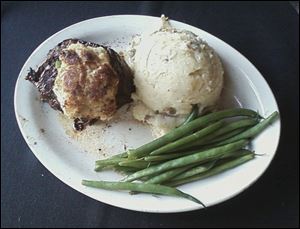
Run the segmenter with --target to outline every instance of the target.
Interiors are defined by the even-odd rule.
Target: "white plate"
[[[86,153],[77,146],[76,142],[67,136],[59,121],[58,113],[50,109],[47,104],[42,104],[38,99],[37,89],[29,82],[24,80],[29,68],[38,66],[45,58],[48,51],[61,41],[68,38],[79,38],[85,40],[109,45],[117,51],[124,49],[133,35],[139,34],[146,28],[156,28],[160,23],[160,19],[155,17],[131,15],[112,16],[95,18],[78,23],[66,28],[47,39],[33,52],[24,65],[17,80],[15,91],[15,113],[22,134],[33,153],[44,166],[57,177],[65,183],[83,194],[105,203],[123,208],[148,212],[180,212],[198,209],[202,207],[188,200],[172,197],[160,197],[144,194],[130,195],[126,192],[119,192],[100,190],[82,186],[80,182],[84,179],[118,180],[121,176],[113,172],[95,173],[93,169],[95,159],[103,157],[103,153]],[[202,30],[183,23],[171,20],[171,24],[176,28],[190,30],[204,39],[214,48],[221,58],[225,69],[226,77],[225,89],[222,98],[227,106],[241,106],[259,111],[261,115],[266,116],[278,109],[275,99],[267,83],[259,72],[246,58],[233,48],[221,40]],[[259,157],[241,166],[214,177],[182,186],[180,189],[198,198],[209,206],[225,201],[243,191],[259,178],[269,165],[275,154],[280,135],[280,120],[278,120],[252,142],[256,153],[266,153],[264,157]],[[149,141],[151,137],[149,130],[142,126],[132,122],[123,121],[114,124],[112,128],[107,129],[102,139],[106,145],[107,154],[121,152],[124,143],[130,147],[135,147]],[[128,130],[129,126],[132,130]]]

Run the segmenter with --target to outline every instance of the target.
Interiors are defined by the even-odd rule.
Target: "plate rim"
[[[174,213],[192,211],[202,209],[204,208],[200,206],[191,207],[182,209],[180,207],[176,209],[168,210],[149,210],[142,208],[138,208],[127,207],[119,205],[112,203],[107,200],[100,200],[95,197],[88,194],[89,193],[84,192],[84,188],[73,187],[75,186],[62,176],[57,174],[53,168],[49,168],[40,158],[39,154],[36,149],[32,147],[25,135],[18,112],[17,103],[17,93],[19,85],[19,81],[23,79],[22,76],[25,71],[26,71],[25,67],[32,58],[44,45],[46,43],[53,38],[71,28],[71,27],[75,27],[81,24],[88,23],[89,21],[116,18],[141,17],[153,19],[157,20],[161,17],[158,17],[145,15],[125,14],[121,14],[117,15],[111,15],[86,19],[70,25],[60,30],[49,37],[37,46],[27,59],[23,65],[20,71],[15,84],[14,97],[14,106],[15,116],[17,120],[18,126],[23,137],[28,146],[32,152],[42,165],[51,173],[62,182],[70,187],[86,196],[103,203],[107,204],[111,206],[118,207],[124,209],[142,212],[161,213]],[[249,60],[249,59],[242,54],[236,49],[232,46],[226,42],[212,34],[195,26],[179,21],[170,19],[171,24],[172,21],[180,24],[183,26],[193,28],[194,30],[198,30],[205,34],[212,37],[222,44],[226,46],[232,50],[238,57],[244,59],[254,71],[256,71],[260,77],[260,78],[267,87],[274,103],[276,110],[280,113],[279,107],[275,96],[270,86],[264,77],[258,69]],[[215,205],[220,204],[237,196],[250,187],[262,176],[269,167],[271,163],[274,159],[279,146],[281,135],[281,119],[279,114],[278,123],[278,137],[275,150],[268,164],[264,168],[262,172],[251,182],[246,186],[233,194],[226,197],[227,198],[219,199],[206,207],[210,207]]]

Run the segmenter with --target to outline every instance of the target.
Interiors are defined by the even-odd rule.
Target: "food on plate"
[[[126,60],[134,72],[134,82],[136,87],[136,91],[132,96],[135,102],[133,109],[133,114],[136,119],[150,124],[153,128],[155,135],[160,136],[166,133],[171,129],[179,125],[191,111],[194,105],[198,105],[199,113],[205,109],[211,109],[216,105],[223,87],[223,75],[224,71],[220,60],[218,56],[211,47],[195,34],[189,31],[176,29],[171,26],[167,18],[162,15],[162,27],[158,30],[144,33],[140,36],[136,36],[132,41],[130,47],[126,53]]]
[[[277,110],[264,119],[256,112],[252,110],[241,108],[234,108],[210,113],[188,121],[164,135],[150,142],[135,149],[130,149],[125,152],[103,160],[99,160],[95,162],[95,171],[100,171],[104,169],[114,169],[128,175],[120,182],[97,181],[89,181],[83,180],[82,184],[86,186],[111,190],[127,190],[135,192],[141,192],[183,197],[198,203],[205,207],[203,203],[196,199],[191,199],[188,194],[181,195],[177,195],[179,190],[175,189],[167,189],[188,183],[210,177],[233,168],[253,159],[256,153],[249,149],[245,149],[250,141],[277,119],[279,115]]]
[[[82,183],[83,185],[91,187],[100,188],[108,190],[127,190],[140,192],[165,195],[171,196],[175,196],[188,199],[204,206],[202,202],[190,195],[178,190],[178,189],[162,185],[150,184],[133,183],[127,182],[117,182],[97,181],[93,181],[83,180]]]
[[[101,45],[76,39],[67,39],[60,43],[48,53],[47,59],[40,65],[36,71],[31,68],[26,78],[34,84],[38,89],[41,95],[41,99],[49,104],[53,109],[61,111],[67,117],[74,120],[74,128],[81,131],[87,124],[90,124],[97,120],[107,121],[111,118],[119,107],[131,101],[131,93],[134,91],[133,78],[132,72],[124,60],[112,49]]]
[[[124,144],[124,152],[103,160],[95,161],[95,171],[99,172],[105,169],[112,169],[128,175],[120,181],[102,181],[82,180],[82,185],[109,190],[127,190],[133,193],[149,193],[186,198],[205,207],[204,203],[192,196],[176,188],[181,185],[213,176],[240,165],[255,158],[256,155],[249,144],[253,138],[260,133],[280,115],[275,111],[265,119],[253,110],[242,108],[235,108],[217,111],[216,107],[223,87],[223,77],[224,71],[219,57],[210,46],[192,32],[173,28],[166,17],[162,16],[162,25],[160,29],[145,33],[133,39],[124,59],[109,47],[77,39],[67,39],[60,43],[48,53],[47,59],[35,70],[31,69],[26,78],[37,87],[41,95],[41,99],[49,104],[53,109],[61,111],[69,121],[74,120],[74,128],[79,131],[98,120],[109,122],[116,113],[129,114],[128,109],[124,112],[120,107],[133,101],[133,107],[132,112],[135,119],[150,124],[156,139],[135,149],[128,149]],[[89,132],[82,131],[83,135],[91,142]]]

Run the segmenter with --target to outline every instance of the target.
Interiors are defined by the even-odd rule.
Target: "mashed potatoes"
[[[128,53],[128,62],[131,66],[134,72],[134,82],[136,86],[136,93],[132,96],[135,102],[135,106],[133,110],[133,114],[136,119],[145,121],[155,127],[160,127],[161,131],[156,131],[160,135],[174,127],[179,123],[191,112],[193,104],[197,104],[200,110],[209,107],[214,106],[219,98],[223,84],[223,69],[219,58],[213,50],[207,44],[194,34],[188,31],[178,30],[172,28],[166,18],[162,15],[163,26],[159,30],[136,37],[131,43],[131,48]]]

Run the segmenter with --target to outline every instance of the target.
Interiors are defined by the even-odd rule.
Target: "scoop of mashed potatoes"
[[[131,43],[130,49],[128,53],[128,62],[134,72],[134,81],[136,88],[136,92],[132,96],[136,104],[133,110],[133,114],[136,119],[145,121],[156,127],[162,127],[157,135],[163,134],[180,123],[191,111],[194,104],[198,105],[200,111],[206,108],[214,106],[218,100],[223,86],[223,68],[220,59],[211,47],[192,32],[172,28],[169,23],[167,18],[162,16],[163,25],[159,30],[136,37]]]

